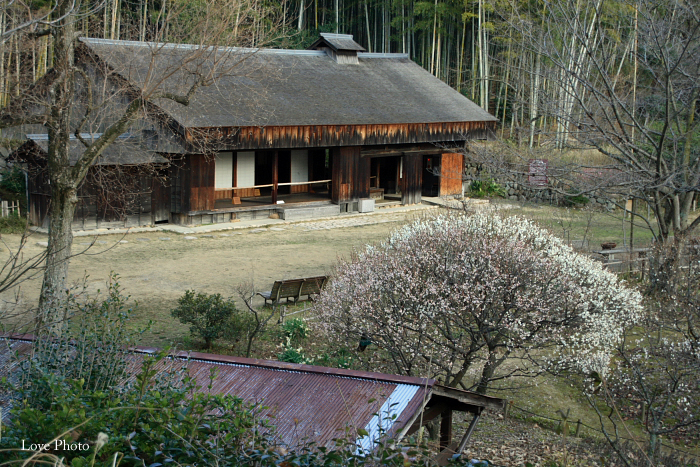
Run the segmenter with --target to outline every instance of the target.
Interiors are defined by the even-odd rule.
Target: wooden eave
[[[504,399],[496,398],[458,389],[440,385],[434,385],[432,392],[433,397],[449,399],[460,403],[471,408],[466,410],[473,412],[478,409],[487,408],[500,411],[505,410],[506,400]]]
[[[192,145],[196,145],[199,138],[218,142],[219,150],[247,150],[260,149],[382,145],[451,142],[459,142],[471,139],[486,139],[496,125],[496,121],[474,121],[468,122],[418,123],[390,124],[326,125],[266,126],[191,128],[186,129],[185,136],[187,142]]]

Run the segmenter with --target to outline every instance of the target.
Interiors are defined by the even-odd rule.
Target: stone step
[[[335,216],[340,214],[340,206],[333,204],[326,204],[326,205],[299,207],[278,208],[279,210],[281,219],[286,220],[299,220]]]

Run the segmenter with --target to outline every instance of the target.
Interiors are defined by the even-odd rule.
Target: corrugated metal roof
[[[184,46],[81,39],[85,47],[118,74],[136,86],[146,88],[158,85],[162,90],[184,94],[194,82],[197,71],[215,76],[215,84],[203,87],[196,92],[187,107],[166,99],[154,99],[156,104],[185,128],[310,126],[315,125],[383,125],[468,122],[497,122],[496,118],[403,55],[358,54],[359,63],[350,67],[340,64],[326,54],[307,51],[284,51],[265,49],[253,52],[247,49]],[[180,66],[187,61],[187,67]]]
[[[280,442],[292,447],[312,441],[319,446],[334,446],[333,438],[356,437],[361,448],[370,451],[380,434],[396,434],[409,422],[425,396],[425,390],[430,391],[434,384],[433,380],[359,371],[345,370],[243,358],[195,353],[187,354],[180,352],[172,360],[160,362],[158,372],[177,370],[185,366],[197,385],[213,393],[234,395],[265,408],[261,413],[269,417]],[[28,352],[31,347],[30,343],[0,338],[0,376],[10,374],[11,351]],[[154,349],[136,349],[130,369],[134,372]],[[362,438],[356,431],[365,428],[371,436]],[[216,378],[210,383],[212,370],[217,372]]]
[[[16,373],[19,363],[15,356],[28,354],[31,350],[32,344],[30,340],[10,339],[0,339],[0,378],[7,377],[11,383],[16,382]],[[0,423],[8,421],[9,415],[9,411],[12,406],[12,394],[0,390],[0,406],[1,414]]]
[[[357,440],[358,452],[368,453],[374,449],[382,436],[401,428],[405,423],[400,428],[395,422],[406,409],[415,396],[420,389],[418,385],[411,385],[399,384],[395,388],[391,395],[385,400],[378,412],[375,413],[365,428],[368,434],[362,437]]]

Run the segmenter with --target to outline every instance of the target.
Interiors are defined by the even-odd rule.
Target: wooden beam
[[[273,204],[277,204],[278,186],[278,171],[279,153],[275,149],[273,159],[273,169],[272,180],[273,184],[271,200]]]
[[[398,149],[394,148],[390,149],[382,149],[362,150],[360,155],[373,158],[378,157],[399,156],[412,154],[421,155],[437,155],[442,153],[445,150],[437,147],[433,147],[428,149]]]
[[[432,394],[436,396],[442,396],[452,398],[469,405],[503,411],[507,402],[505,399],[496,398],[454,388],[452,388],[440,385],[435,385],[433,389]]]
[[[442,450],[448,447],[452,442],[453,433],[452,432],[452,410],[446,410],[441,414],[440,435],[440,449]]]
[[[425,425],[433,420],[439,416],[444,412],[450,410],[449,405],[441,403],[430,407],[425,407],[421,418],[420,414],[411,426],[406,433],[407,437],[420,429],[420,427]]]

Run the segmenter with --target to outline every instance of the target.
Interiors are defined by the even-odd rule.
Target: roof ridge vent
[[[358,56],[358,52],[364,52],[365,50],[362,46],[355,42],[352,35],[348,34],[343,34],[321,33],[319,39],[308,49],[315,50],[323,50],[339,64],[359,64]]]

